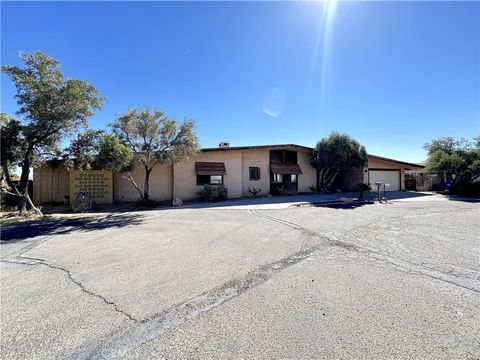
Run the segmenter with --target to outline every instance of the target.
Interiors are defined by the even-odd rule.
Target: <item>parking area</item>
[[[291,359],[368,358],[474,359],[480,357],[480,239],[479,235],[480,203],[430,194],[392,193],[389,203],[376,203],[350,208],[294,206],[311,203],[305,197],[286,201],[260,200],[153,210],[85,215],[2,227],[1,264],[1,359],[72,358],[76,359],[215,358],[287,358]]]

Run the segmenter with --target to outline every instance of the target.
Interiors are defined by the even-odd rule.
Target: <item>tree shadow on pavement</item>
[[[313,206],[318,207],[322,207],[336,209],[340,209],[347,210],[369,205],[376,203],[373,201],[367,200],[369,201],[354,201],[346,202],[340,201],[336,202],[324,203],[313,203]]]
[[[38,236],[48,236],[64,234],[74,231],[83,231],[83,232],[100,230],[108,228],[121,228],[132,225],[140,225],[143,221],[143,216],[138,214],[108,214],[110,215],[100,217],[98,216],[90,216],[70,218],[56,218],[48,217],[36,220],[2,225],[0,232],[0,238],[1,242],[15,242]]]

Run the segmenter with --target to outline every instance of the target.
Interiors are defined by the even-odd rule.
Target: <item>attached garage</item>
[[[369,169],[369,182],[373,187],[372,191],[375,191],[376,189],[374,185],[376,182],[380,182],[391,185],[389,187],[385,187],[386,191],[401,191],[401,169],[391,169],[387,170],[383,169],[382,170],[378,169]],[[382,189],[383,191],[383,186]]]
[[[400,191],[405,190],[405,170],[418,169],[422,169],[424,165],[410,163],[382,157],[368,154],[368,169],[365,169],[364,181],[372,185],[373,187],[372,191],[376,191],[375,182],[380,182],[391,185],[385,188],[386,191]]]

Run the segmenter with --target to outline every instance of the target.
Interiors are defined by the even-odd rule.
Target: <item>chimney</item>
[[[219,148],[228,148],[230,146],[228,141],[221,141],[219,144]]]

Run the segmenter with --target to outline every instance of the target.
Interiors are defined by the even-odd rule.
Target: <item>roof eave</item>
[[[393,159],[379,156],[370,154],[368,154],[368,157],[371,157],[380,160],[397,163],[405,166],[409,166],[410,168],[407,169],[422,169],[426,167],[424,165],[406,162]]]

